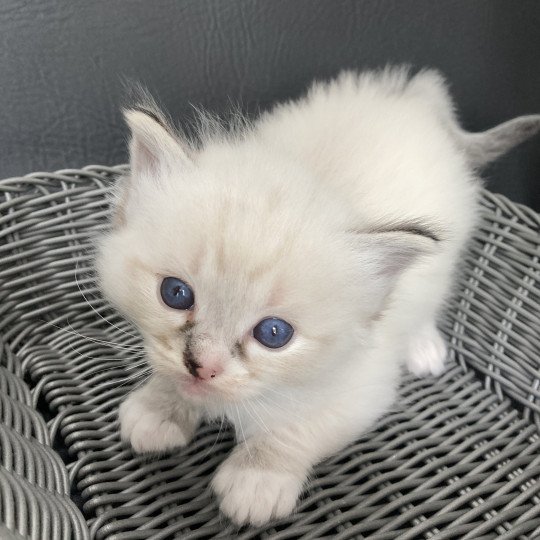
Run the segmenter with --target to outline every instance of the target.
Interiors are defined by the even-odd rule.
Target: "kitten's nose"
[[[201,366],[196,369],[197,377],[202,380],[207,381],[213,379],[218,376],[223,372],[223,368],[219,364],[215,363],[210,364]]]

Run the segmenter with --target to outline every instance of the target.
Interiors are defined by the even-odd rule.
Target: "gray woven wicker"
[[[317,467],[295,515],[260,529],[235,529],[220,515],[208,485],[211,475],[233,445],[232,433],[211,425],[202,427],[189,447],[170,454],[151,457],[136,456],[119,440],[116,408],[127,392],[142,380],[140,341],[135,331],[99,298],[91,273],[91,238],[103,227],[109,210],[104,196],[116,174],[124,168],[92,167],[49,174],[38,174],[0,182],[0,518],[0,537],[48,539],[67,538],[125,539],[204,538],[323,538],[430,539],[540,538],[540,236],[540,216],[499,196],[484,192],[482,222],[461,266],[459,285],[442,326],[452,347],[447,372],[435,381],[405,376],[401,399],[393,411],[353,445]]]

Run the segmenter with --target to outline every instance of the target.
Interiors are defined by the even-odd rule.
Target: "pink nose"
[[[210,364],[197,368],[196,373],[197,371],[197,377],[202,380],[207,381],[215,378],[223,372],[223,368],[218,364]]]

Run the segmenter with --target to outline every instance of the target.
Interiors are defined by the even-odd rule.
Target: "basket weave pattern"
[[[461,266],[458,286],[442,325],[451,347],[446,374],[435,380],[405,376],[399,403],[373,430],[334,457],[317,466],[295,515],[260,529],[235,529],[220,515],[209,487],[210,477],[234,444],[231,431],[212,425],[203,426],[188,448],[152,458],[137,456],[118,438],[117,408],[127,392],[140,382],[141,367],[135,365],[141,353],[138,333],[100,298],[92,276],[92,238],[105,227],[109,209],[105,197],[115,176],[126,168],[91,167],[0,181],[0,524],[31,538],[157,539],[162,538],[334,538],[419,539],[540,538],[540,215],[489,192],[483,192],[483,218]]]

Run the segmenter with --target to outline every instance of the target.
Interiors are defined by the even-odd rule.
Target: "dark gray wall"
[[[334,0],[1,0],[0,5],[0,178],[34,171],[81,166],[90,163],[113,164],[125,161],[125,129],[119,114],[122,92],[122,76],[144,82],[177,119],[184,121],[190,116],[189,101],[221,112],[232,98],[251,111],[287,97],[298,95],[313,77],[329,77],[345,66],[362,68],[401,62],[438,67],[449,77],[464,125],[473,130],[483,129],[516,115],[540,111],[540,2],[536,0],[372,0],[356,1]],[[491,188],[540,209],[540,138],[536,138],[489,170]]]

